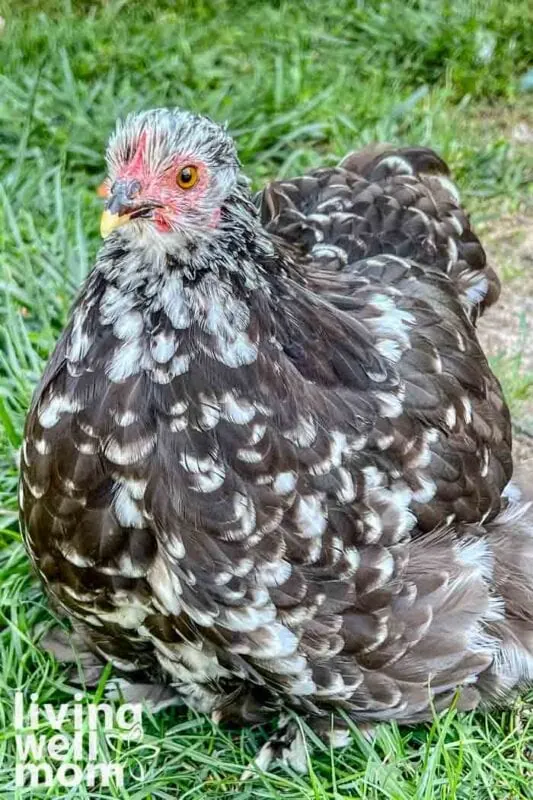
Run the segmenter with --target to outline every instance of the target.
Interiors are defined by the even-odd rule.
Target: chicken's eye
[[[194,165],[189,165],[182,168],[179,172],[177,178],[177,183],[180,188],[185,189],[189,189],[193,187],[197,182],[198,178],[198,170]]]

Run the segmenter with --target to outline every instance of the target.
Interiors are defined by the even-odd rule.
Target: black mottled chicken
[[[184,111],[160,109],[130,116],[118,126],[108,145],[108,196],[102,220],[103,244],[35,394],[25,428],[20,502],[25,544],[49,596],[73,624],[76,642],[129,678],[132,697],[140,696],[150,682],[218,720],[259,723],[288,708],[298,712],[333,744],[347,743],[345,718],[330,719],[336,709],[362,725],[390,719],[412,724],[447,706],[460,688],[459,708],[503,701],[533,677],[533,515],[513,486],[509,411],[476,337],[475,318],[498,297],[499,287],[441,159],[428,149],[384,147],[347,156],[338,167],[318,169],[301,178],[274,182],[253,199],[229,134],[210,120]],[[301,767],[301,754],[290,726],[281,728],[259,757],[263,767],[274,752]],[[66,648],[55,641],[56,652],[66,658]]]

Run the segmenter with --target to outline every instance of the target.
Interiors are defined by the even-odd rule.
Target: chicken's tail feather
[[[458,708],[463,709],[502,704],[533,681],[533,504],[510,490],[508,507],[491,522],[484,525],[454,525],[413,540],[409,543],[402,571],[402,588],[391,602],[391,612],[387,620],[387,634],[376,648],[359,656],[359,663],[367,670],[357,696],[363,698],[353,717],[365,720],[394,718],[403,723],[416,723],[451,705],[459,688]],[[402,702],[375,709],[375,702],[364,705],[365,691],[371,694],[378,677],[392,681]]]
[[[492,552],[494,561],[492,581],[494,593],[503,601],[504,613],[502,619],[487,623],[488,632],[498,640],[499,646],[490,669],[480,677],[480,689],[489,701],[501,698],[513,693],[533,681],[533,485],[531,479],[533,475],[533,466],[519,469],[518,480],[505,492],[509,498],[509,505],[488,527],[487,540]]]
[[[487,265],[484,250],[470,227],[468,217],[462,208],[460,194],[447,165],[433,150],[423,147],[396,147],[392,145],[372,145],[362,150],[348,154],[341,162],[339,166],[364,178],[369,182],[381,184],[400,206],[416,210],[418,221],[426,220],[431,235],[437,243],[442,235],[451,244],[447,272],[456,284],[463,303],[474,320],[480,311],[493,304],[498,298],[500,291],[499,279],[493,269]]]

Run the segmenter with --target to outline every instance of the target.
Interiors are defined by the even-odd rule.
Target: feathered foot
[[[95,653],[89,649],[81,635],[75,631],[69,633],[59,628],[54,628],[49,631],[41,638],[39,643],[42,648],[55,657],[59,663],[69,665],[68,674],[68,680],[75,684],[84,685],[89,688],[94,687],[98,684],[105,666]]]
[[[277,730],[261,748],[250,766],[244,770],[241,776],[241,782],[252,778],[257,771],[267,772],[273,762],[277,761],[304,775],[308,769],[308,752],[305,738],[301,729],[293,718],[283,714],[279,719]]]
[[[247,780],[254,776],[258,771],[265,772],[276,762],[283,764],[300,774],[306,774],[308,770],[309,756],[312,749],[312,743],[306,738],[302,729],[296,719],[286,714],[281,714],[277,730],[262,747],[251,764],[241,775],[241,781]],[[352,743],[352,737],[349,725],[341,719],[328,717],[319,717],[305,721],[316,735],[327,745],[333,749],[343,749]],[[375,726],[370,723],[360,723],[357,727],[363,737],[369,741],[373,741],[375,734]]]
[[[54,628],[46,633],[40,640],[41,647],[55,657],[59,663],[68,665],[68,681],[76,685],[92,688],[98,685],[106,664],[88,646],[82,635],[77,631],[69,633],[59,628]],[[119,700],[128,703],[141,703],[153,714],[175,705],[183,705],[183,701],[171,687],[163,684],[139,682],[122,677],[116,677],[108,683],[105,692],[106,699]]]
[[[184,701],[180,697],[171,687],[163,684],[158,684],[142,683],[130,681],[124,678],[118,678],[111,681],[106,688],[105,694],[107,699],[119,699],[126,703],[142,703],[153,715],[172,706],[180,706],[184,705]]]

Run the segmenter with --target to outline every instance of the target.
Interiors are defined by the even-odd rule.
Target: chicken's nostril
[[[138,195],[141,189],[141,183],[137,180],[132,180],[128,188],[128,196],[132,199]]]
[[[110,212],[120,214],[127,213],[134,209],[135,200],[139,195],[142,187],[140,181],[136,179],[132,180],[126,180],[122,179],[114,182],[111,188],[109,198],[106,207]]]

